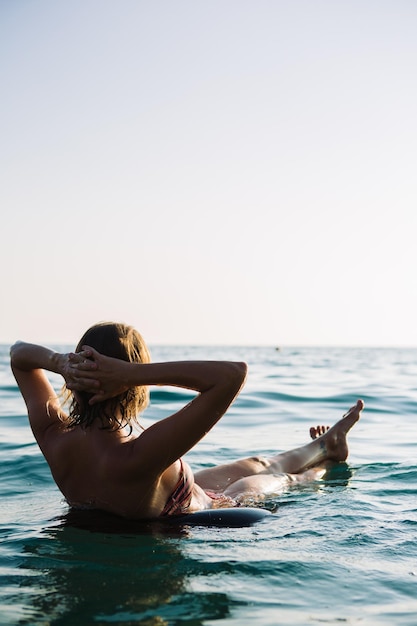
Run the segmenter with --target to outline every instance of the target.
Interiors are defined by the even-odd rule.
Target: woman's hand
[[[68,389],[72,391],[84,391],[92,393],[96,393],[99,387],[99,382],[94,377],[90,377],[92,372],[97,368],[93,361],[87,361],[85,353],[69,353],[65,354],[61,353],[56,355],[58,371],[64,379]]]
[[[68,354],[68,370],[64,376],[68,388],[74,391],[85,391],[93,394],[89,401],[90,406],[94,404],[118,395],[128,389],[130,385],[124,382],[126,367],[129,367],[129,363],[121,360],[103,355],[92,348],[84,345],[81,352]]]

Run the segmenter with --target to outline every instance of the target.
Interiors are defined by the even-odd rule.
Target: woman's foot
[[[330,428],[330,426],[318,425],[318,426],[310,428],[310,435],[311,439],[315,440],[316,439],[327,432]]]
[[[321,426],[317,428],[313,427],[310,432],[313,431],[312,438],[318,440],[325,449],[327,453],[327,458],[336,461],[345,461],[348,455],[348,449],[346,437],[349,431],[359,419],[361,412],[364,408],[364,404],[362,400],[358,400],[356,404],[352,407],[349,410],[333,427],[329,428]],[[316,431],[316,437],[313,436]]]

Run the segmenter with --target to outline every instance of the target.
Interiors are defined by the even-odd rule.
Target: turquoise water
[[[187,458],[195,469],[254,453],[268,454],[306,443],[310,424],[333,423],[360,396],[367,406],[362,419],[350,433],[350,459],[333,470],[325,481],[295,489],[266,504],[275,513],[249,528],[181,528],[174,530],[106,526],[95,530],[83,527],[72,520],[32,436],[21,399],[8,366],[8,348],[0,348],[0,624],[57,625],[212,625],[239,626],[256,623],[261,626],[292,624],[417,624],[417,349],[399,349],[183,348],[153,348],[153,360],[188,358],[242,358],[250,364],[247,384],[230,411]],[[190,398],[177,390],[161,389],[154,393],[145,424],[169,414]]]

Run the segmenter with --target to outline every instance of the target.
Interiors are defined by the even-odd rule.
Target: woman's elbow
[[[16,341],[10,348],[10,360],[11,368],[26,369],[24,368],[25,362],[25,358],[26,346],[29,345],[22,341]]]
[[[245,382],[247,374],[248,367],[245,362],[232,362],[232,373],[233,381],[239,391]]]
[[[22,343],[23,342],[18,341],[16,341],[10,348],[10,358],[12,365],[16,357],[17,353],[18,355],[19,347]]]
[[[246,362],[238,362],[237,364],[240,372],[241,378],[242,376],[243,382],[246,378],[248,369],[248,366]]]

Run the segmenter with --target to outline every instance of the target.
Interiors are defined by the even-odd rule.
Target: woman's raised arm
[[[220,361],[186,361],[155,363],[136,363],[128,362],[103,355],[92,348],[84,346],[82,352],[75,354],[70,354],[69,358],[72,363],[69,376],[73,379],[69,386],[73,390],[90,391],[94,393],[89,404],[94,404],[115,396],[132,387],[159,385],[175,386],[192,390],[202,393],[207,391],[214,386],[222,385],[228,388],[230,394],[236,385],[233,397],[238,393],[245,380],[247,369],[246,364],[242,362]]]
[[[71,362],[70,355],[66,353],[59,353],[41,345],[18,341],[10,349],[11,366],[16,378],[22,378],[22,375],[19,376],[19,372],[29,372],[40,369],[59,374],[64,378],[66,382],[70,382],[72,378],[74,363],[82,359],[76,355],[71,355]],[[94,382],[90,384],[94,389]],[[17,380],[20,387],[20,379]],[[21,389],[23,395],[25,395],[23,389]]]
[[[61,424],[59,417],[61,411],[59,401],[53,388],[46,375],[44,370],[60,374],[67,380],[69,372],[69,360],[68,355],[58,353],[43,346],[22,342],[17,342],[11,348],[10,353],[12,370],[27,407],[29,419],[35,436],[42,448],[46,431],[50,432],[51,425],[57,426]]]
[[[137,440],[141,448],[141,456],[146,455],[148,463],[162,463],[164,469],[195,445],[214,425],[222,416],[238,394],[245,381],[247,370],[246,364],[241,362],[219,361],[187,361],[156,363],[131,363],[104,356],[91,348],[85,346],[81,355],[85,357],[85,361],[74,364],[74,369],[78,371],[78,382],[70,385],[72,389],[90,390],[89,386],[92,381],[99,383],[101,389],[91,398],[90,403],[99,402],[115,395],[133,386],[145,386],[162,385],[179,387],[196,391],[198,395],[181,410],[149,427]]]

